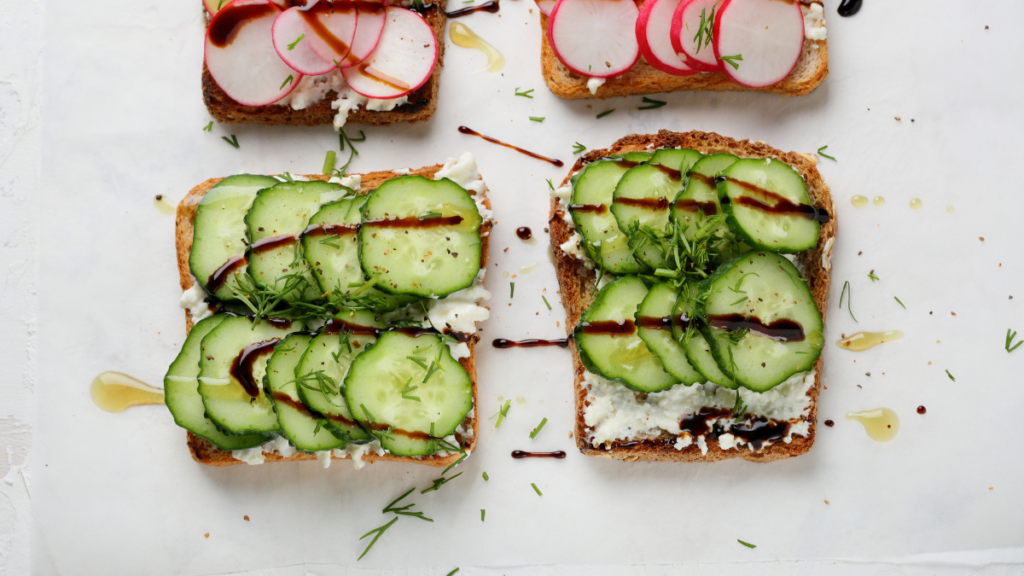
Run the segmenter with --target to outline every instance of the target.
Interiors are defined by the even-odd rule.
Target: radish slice
[[[795,67],[801,55],[804,39],[803,18],[799,2],[755,0],[725,0],[714,24],[713,45],[716,58],[723,62],[722,70],[735,82],[748,87],[760,87],[772,85],[784,79]]]
[[[321,75],[329,72],[336,67],[332,62],[323,60],[312,50],[309,39],[311,34],[305,23],[304,19],[299,12],[300,8],[294,7],[281,12],[275,20],[272,31],[272,37],[275,49],[280,57],[293,69],[305,75]]]
[[[213,79],[228,96],[239,103],[248,106],[262,106],[274,103],[290,93],[302,78],[301,74],[294,71],[281,59],[274,47],[271,31],[280,10],[271,0],[235,0],[223,7],[211,20],[207,31],[205,45],[205,61]]]
[[[551,12],[556,4],[558,0],[536,0],[536,4],[540,10],[544,15],[550,16]]]
[[[227,0],[203,0],[205,6],[207,10],[211,15],[216,14],[218,10],[228,3]],[[289,7],[290,0],[271,0],[283,10]]]
[[[670,74],[682,76],[694,74],[698,71],[686,63],[673,48],[670,35],[672,23],[672,17],[681,0],[646,0],[640,9],[635,31],[641,53],[650,65],[659,70]]]
[[[682,0],[673,14],[670,35],[674,51],[685,59],[690,66],[705,71],[720,71],[722,63],[716,59],[711,41],[713,36],[713,23],[723,0]]]
[[[358,15],[353,2],[346,0],[318,0],[298,12],[305,22],[311,49],[324,61],[333,63],[337,66],[343,68],[355,65],[358,61],[351,58],[351,48],[357,29]]]
[[[351,59],[362,61],[372,53],[378,44],[386,22],[385,14],[386,2],[379,0],[367,1],[356,2],[356,9],[358,13],[358,24],[351,48]]]
[[[422,86],[430,76],[436,63],[438,51],[433,31],[421,16],[409,10],[388,6],[385,13],[386,23],[377,46],[367,58],[356,66],[342,69],[343,76],[350,87],[364,97],[376,99],[394,99],[408,94]]]
[[[593,78],[609,78],[623,73],[635,64],[640,55],[640,48],[636,40],[636,22],[640,12],[632,0],[559,0],[551,14],[551,20],[548,24],[548,39],[555,54],[570,71]]]

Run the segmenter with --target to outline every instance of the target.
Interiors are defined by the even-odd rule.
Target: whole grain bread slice
[[[180,202],[176,211],[176,247],[180,286],[183,292],[192,287],[195,280],[191,273],[188,261],[193,239],[193,221],[200,202],[205,194],[224,178],[214,178],[205,181],[192,189]],[[475,347],[479,339],[478,335],[474,335],[467,343],[471,355],[458,361],[471,377],[474,409],[462,424],[464,428],[471,426],[473,432],[472,436],[455,434],[468,452],[475,450],[478,433],[478,387],[475,360]],[[233,457],[231,451],[222,450],[211,442],[187,431],[187,444],[194,460],[208,466],[227,466],[243,463]],[[416,463],[437,467],[449,466],[461,456],[456,453],[441,456],[433,455],[420,458],[406,457],[385,454],[381,456],[371,452],[363,456],[362,460],[369,462],[379,461]],[[361,175],[360,193],[365,194],[391,179],[404,175],[391,171],[379,171]],[[486,219],[480,227],[481,243],[481,269],[486,270],[490,233],[492,222]],[[277,453],[266,453],[266,462],[308,460],[317,460],[316,455],[300,452],[290,457],[283,457]],[[412,170],[408,173],[432,178],[443,165],[434,165]],[[190,313],[185,311],[186,332],[190,331],[193,324]],[[307,175],[312,180],[326,181],[329,177],[321,175]],[[486,208],[492,207],[486,196],[481,200]],[[331,459],[346,459],[335,456]]]
[[[573,73],[555,56],[547,37],[548,16],[541,14],[540,24],[542,29],[541,63],[544,80],[553,94],[563,99],[595,99],[685,91],[744,91],[770,93],[785,96],[803,96],[814,90],[828,76],[828,40],[815,40],[805,39],[801,55],[796,66],[786,78],[773,85],[760,88],[752,88],[740,85],[731,80],[723,72],[699,73],[688,76],[675,76],[654,68],[642,57],[624,74],[609,79],[592,94],[587,86],[589,78]],[[812,3],[821,3],[817,0],[800,0],[804,11]]]
[[[252,123],[266,125],[312,126],[332,124],[336,111],[330,106],[339,97],[335,91],[329,91],[325,98],[301,110],[294,109],[289,105],[272,104],[267,106],[253,107],[242,105],[232,99],[216,84],[204,62],[202,70],[202,88],[204,102],[211,116],[219,123]],[[416,123],[429,120],[436,111],[445,44],[443,34],[447,18],[445,14],[445,0],[437,0],[424,8],[420,13],[432,29],[437,39],[438,59],[432,74],[425,84],[408,96],[408,103],[389,111],[370,111],[361,106],[348,112],[346,124],[356,124],[378,126],[390,125],[401,122]]]
[[[666,446],[658,441],[676,437],[664,431],[660,436],[617,441],[601,447],[593,445],[584,418],[584,409],[588,404],[588,394],[583,382],[585,371],[572,338],[573,329],[593,300],[597,279],[596,273],[559,248],[574,232],[571,226],[556,213],[559,209],[558,201],[554,197],[551,203],[549,227],[561,299],[566,312],[566,330],[569,338],[574,368],[575,428],[574,435],[578,447],[583,454],[630,461],[711,462],[739,457],[751,461],[766,462],[793,457],[807,452],[814,443],[816,428],[817,400],[821,385],[823,358],[819,357],[814,365],[815,383],[807,393],[810,397],[809,430],[807,436],[794,436],[791,443],[776,443],[754,452],[747,449],[722,450],[716,442],[707,442],[707,453],[703,455],[696,443],[677,451],[670,442]],[[783,152],[761,142],[739,141],[712,133],[696,131],[680,133],[663,130],[656,134],[625,136],[607,149],[591,151],[579,158],[561,185],[567,185],[571,175],[583,169],[584,165],[610,154],[666,148],[690,148],[706,154],[728,153],[747,158],[773,158],[789,164],[803,176],[812,202],[830,213],[829,223],[821,225],[817,247],[797,255],[798,262],[803,270],[815,302],[825,320],[831,276],[831,251],[837,228],[834,205],[829,189],[816,169],[815,156],[794,152]]]

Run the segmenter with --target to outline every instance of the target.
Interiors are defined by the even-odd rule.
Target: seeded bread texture
[[[809,93],[822,83],[828,74],[828,61],[827,40],[815,40],[805,39],[801,55],[796,66],[786,78],[773,85],[760,88],[750,88],[736,83],[722,72],[699,73],[688,76],[675,76],[654,68],[642,56],[631,68],[621,75],[607,80],[593,95],[587,87],[588,78],[571,72],[555,55],[549,43],[547,32],[549,17],[541,14],[540,22],[542,33],[541,63],[544,80],[553,94],[562,99],[595,99],[685,91],[739,91],[760,92],[788,96],[802,96]]]
[[[202,72],[203,99],[210,114],[217,122],[230,124],[251,123],[266,125],[312,126],[332,124],[336,112],[330,105],[339,97],[335,91],[328,92],[325,98],[301,110],[296,110],[288,105],[272,105],[256,107],[245,106],[234,101],[215,83],[204,61]],[[390,125],[401,122],[414,123],[427,121],[432,117],[437,107],[441,69],[443,64],[444,42],[443,34],[447,18],[444,11],[445,0],[439,0],[423,10],[422,14],[437,38],[438,59],[432,74],[425,84],[408,96],[409,102],[390,111],[369,111],[362,106],[349,112],[345,125],[356,124],[378,126]]]
[[[823,358],[819,357],[815,363],[815,383],[807,393],[811,398],[809,418],[810,426],[807,436],[793,436],[791,443],[776,443],[752,453],[746,446],[723,451],[716,441],[707,443],[707,454],[702,454],[696,443],[678,451],[671,445],[627,444],[626,439],[613,442],[609,450],[589,443],[589,430],[584,420],[584,408],[588,405],[587,391],[583,384],[585,370],[572,337],[573,329],[593,300],[597,278],[594,270],[587,270],[580,261],[562,252],[559,246],[567,241],[573,233],[573,228],[557,215],[558,201],[552,198],[549,223],[550,236],[562,302],[566,312],[566,328],[573,357],[575,402],[576,413],[574,436],[582,454],[631,461],[711,462],[740,457],[754,462],[767,462],[798,456],[810,450],[816,437],[817,400],[821,386]],[[815,248],[798,254],[797,259],[805,274],[811,293],[824,321],[826,315],[831,276],[831,250],[837,229],[836,213],[829,189],[816,169],[814,157],[796,152],[782,152],[761,142],[739,141],[712,133],[695,131],[680,133],[663,130],[656,134],[626,136],[607,149],[591,151],[580,157],[561,185],[567,185],[571,175],[579,171],[588,163],[610,154],[666,148],[689,148],[706,154],[729,153],[744,158],[773,158],[789,164],[803,176],[813,204],[828,211],[831,217],[828,223],[821,225],[818,244]],[[657,440],[676,437],[664,431],[660,436],[631,439],[636,440]]]
[[[199,204],[205,194],[223,178],[212,178],[193,188],[180,202],[176,211],[176,247],[180,286],[183,292],[191,288],[194,282],[188,263],[193,237],[193,221]],[[208,466],[227,466],[243,463],[232,457],[231,451],[222,450],[206,439],[187,431],[187,444],[194,460]],[[407,462],[444,468],[459,458],[461,454],[452,454],[445,456],[425,456],[421,458],[406,457],[387,454],[379,456],[373,452],[362,456],[363,461]],[[471,377],[474,408],[478,405],[478,389],[475,362],[475,347],[480,337],[476,335],[467,342],[471,355],[458,361]],[[361,193],[366,193],[378,187],[386,181],[402,175],[391,171],[380,171],[361,175]],[[486,269],[492,222],[486,221],[480,226],[481,242],[481,269]],[[462,425],[472,425],[472,437],[462,438],[467,451],[475,450],[479,431],[477,413],[474,409],[472,416],[466,418]],[[300,451],[287,459],[276,453],[265,454],[266,462],[308,460],[316,460],[315,455]],[[431,179],[442,166],[434,165],[413,170],[409,174],[421,175]],[[193,323],[189,312],[185,311],[186,331],[190,331]],[[321,175],[309,175],[309,179],[326,181],[329,177]],[[491,205],[489,199],[485,196],[482,203],[489,209]]]

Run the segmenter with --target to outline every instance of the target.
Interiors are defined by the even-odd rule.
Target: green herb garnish
[[[538,117],[530,116],[529,118],[530,120],[535,122],[542,123],[545,119],[545,117]]]
[[[222,139],[237,149],[240,148],[236,135],[232,134],[230,139],[226,136],[222,136]]]
[[[297,39],[287,45],[287,49],[290,51],[294,49],[297,44],[302,40],[304,39],[304,33],[302,33]]]
[[[383,533],[395,523],[398,519],[397,515],[396,517],[386,524],[374,529],[362,536],[359,540],[361,541],[372,534],[377,533],[363,552],[357,559],[357,561],[366,555]]]
[[[837,162],[836,158],[824,153],[824,151],[829,146],[826,146],[828,145],[820,147],[817,152],[818,154],[819,155],[823,157]]]
[[[600,119],[613,113],[617,109],[612,109],[605,111],[598,114],[596,116],[597,119]]]
[[[849,296],[847,299],[847,304],[848,310],[850,314],[854,321],[859,323],[856,319],[852,312],[852,289],[850,286],[848,281],[845,281],[841,294],[839,305],[840,309],[842,308],[843,299],[846,295],[849,290]]]
[[[336,152],[332,150],[328,150],[326,155],[322,170],[322,174],[329,176],[332,174],[334,167],[336,159]]]
[[[401,395],[403,399],[412,400],[412,401],[421,402],[420,398],[415,396],[411,396],[411,393],[417,389],[418,389],[418,386],[410,386],[412,380],[411,376],[404,386]]]
[[[510,282],[510,298],[511,300],[514,296],[514,290],[515,284],[514,282]]]
[[[868,274],[868,278],[873,282],[878,281],[879,279],[879,277],[872,272]]]
[[[950,380],[954,382],[956,381],[952,374],[947,370],[945,371]]]
[[[447,574],[446,576],[452,576],[458,572],[459,572],[460,568],[456,567],[456,568]],[[469,0],[471,1],[473,0]]]
[[[552,308],[551,306],[544,295],[542,295],[542,298],[546,306],[549,311],[553,309]]]
[[[1011,347],[1012,341],[1017,335],[1016,330],[1011,333],[1011,329],[1008,329],[1006,338],[1005,347],[1007,352],[1009,353],[1013,351],[1019,347],[1024,341],[1024,340],[1019,341]]]
[[[573,153],[577,155],[580,154],[586,150],[586,147],[578,142],[574,143]]]
[[[433,522],[434,520],[424,516],[422,512],[416,512],[409,510],[416,505],[411,503],[401,507],[395,507],[395,505],[414,491],[415,487],[411,488],[399,497],[390,503],[383,509],[382,513],[386,513],[391,512],[400,515],[411,516],[416,517],[429,522]]]
[[[696,46],[695,54],[699,54],[700,50],[710,45],[712,41],[712,37],[715,18],[715,12],[718,2],[712,6],[710,17],[706,15],[706,9],[702,9],[701,16],[701,21],[698,27],[698,31],[693,40]]]
[[[214,123],[215,122],[211,121],[203,128],[203,131],[210,132],[212,132],[212,130]]]
[[[460,471],[460,473],[448,478],[443,477],[433,480],[433,485],[430,487],[421,491],[420,493],[423,494],[431,491],[435,491],[448,482],[453,480],[464,473]]]
[[[489,477],[485,470],[482,474],[484,481],[489,481]]]
[[[537,486],[535,483],[531,483],[531,485],[536,493],[539,495],[537,496],[543,496],[543,495],[541,491]]]
[[[283,82],[279,88],[279,90],[284,88],[287,85],[291,84],[294,80],[294,76],[290,74]]]
[[[485,509],[481,509],[481,520],[482,522],[485,521]]]
[[[742,54],[730,56],[722,56],[717,59],[724,61],[733,67],[734,70],[738,69],[740,65],[736,62],[743,60]]]
[[[530,438],[533,439],[536,437],[545,425],[547,421],[547,419],[545,416],[540,423],[530,434]]]
[[[431,218],[437,218],[442,216],[442,214],[438,212],[429,212],[425,214],[418,217],[419,220],[423,220]]]
[[[498,413],[489,418],[490,419],[497,417],[495,428],[499,428],[503,420],[507,415],[511,405],[511,400],[506,400],[505,404],[500,408]]]
[[[899,300],[899,298],[894,296],[894,298],[900,305],[902,307],[906,310],[906,308],[904,304]]]
[[[546,179],[548,185],[550,190],[554,192],[555,188],[551,179]]]
[[[741,544],[747,547],[752,549],[757,547],[757,546],[752,544],[738,539],[737,541]]]
[[[534,91],[534,89],[531,89],[520,92],[518,86],[515,90],[515,96],[525,97],[531,99],[533,98],[532,94]]]
[[[664,106],[668,103],[665,101],[661,101],[652,99],[645,96],[643,99],[644,106],[639,107],[638,110],[647,110],[659,108]]]
[[[737,389],[736,396],[736,400],[734,406],[732,410],[735,416],[734,422],[738,422],[746,413],[747,407],[743,401],[741,395]]]

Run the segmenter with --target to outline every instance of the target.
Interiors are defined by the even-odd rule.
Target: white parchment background
[[[386,521],[382,505],[412,486],[426,487],[438,472],[413,466],[375,465],[358,472],[339,462],[324,472],[314,463],[209,469],[193,463],[167,411],[153,406],[110,416],[90,404],[88,382],[102,370],[120,370],[157,384],[184,337],[173,249],[173,220],[153,209],[155,193],[178,199],[198,181],[239,172],[316,172],[338,139],[330,130],[217,126],[210,135],[200,95],[202,16],[198,1],[0,2],[0,64],[0,359],[0,444],[10,454],[0,492],[0,574],[27,572],[26,536],[30,531],[32,572],[40,574],[445,574],[458,565],[462,574],[1024,574],[1024,467],[1019,440],[1024,353],[1003,351],[1005,329],[1024,329],[1020,218],[1024,211],[1020,137],[1024,4],[1003,0],[967,9],[962,1],[868,2],[859,16],[842,20],[827,1],[832,74],[811,96],[795,99],[749,94],[672,94],[664,108],[639,112],[640,98],[568,103],[551,97],[540,78],[538,15],[528,0],[506,0],[499,15],[476,14],[463,21],[503,51],[509,60],[503,74],[476,75],[483,56],[449,45],[438,113],[429,124],[369,129],[354,171],[432,164],[472,149],[487,180],[498,219],[487,286],[494,294],[483,340],[564,335],[542,231],[547,213],[547,178],[560,180],[565,172],[455,131],[460,124],[571,162],[573,142],[599,148],[630,132],[702,129],[809,153],[826,144],[839,161],[819,165],[836,198],[839,222],[827,340],[858,330],[903,329],[906,339],[859,355],[828,346],[819,419],[834,419],[809,455],[769,465],[731,462],[714,465],[628,464],[582,457],[572,449],[570,363],[562,350],[479,350],[482,416],[496,412],[498,396],[525,397],[497,432],[485,425],[479,450],[442,490],[413,498],[435,523],[403,517],[358,565],[359,536]],[[845,411],[891,407],[903,421],[900,435],[888,445],[871,442]],[[507,454],[515,448],[567,449],[565,461],[513,461]],[[837,307],[840,288],[849,279],[858,323]],[[852,208],[853,194],[886,197],[885,207]],[[524,245],[513,233],[527,224],[541,241]],[[550,421],[535,441],[527,434],[544,416]],[[514,300],[502,273],[517,274]],[[513,97],[516,88],[535,90],[533,99]],[[219,139],[236,133],[238,151]],[[925,202],[918,212],[907,207],[914,196]],[[31,444],[31,481],[23,467]],[[541,263],[525,276],[520,266]]]

